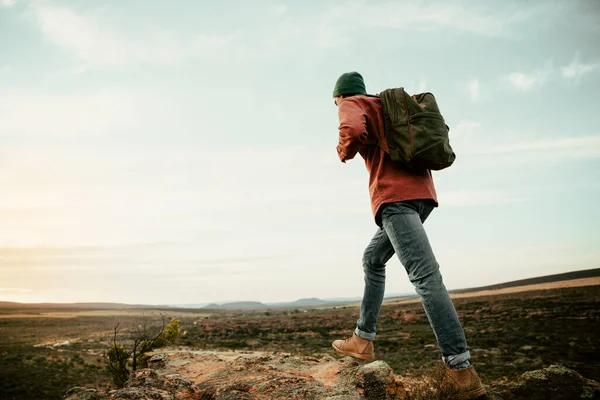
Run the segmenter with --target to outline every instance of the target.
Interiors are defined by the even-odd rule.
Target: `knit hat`
[[[335,85],[333,92],[333,98],[341,95],[345,95],[366,94],[366,89],[364,81],[362,76],[357,72],[349,72],[341,75],[338,79]]]

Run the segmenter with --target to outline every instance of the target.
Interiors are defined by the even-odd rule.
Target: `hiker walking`
[[[405,168],[390,157],[389,141],[385,136],[382,97],[367,94],[362,76],[357,71],[341,74],[335,85],[333,96],[339,112],[339,141],[336,152],[342,162],[353,159],[358,152],[364,160],[369,174],[369,188],[372,210],[378,229],[363,255],[363,264],[365,287],[358,320],[352,337],[344,340],[337,340],[331,343],[338,353],[368,360],[374,359],[374,342],[376,335],[376,325],[385,290],[385,264],[393,255],[397,254],[421,300],[431,326],[434,332],[446,366],[444,381],[463,394],[474,398],[485,394],[485,390],[476,372],[469,362],[470,357],[464,332],[441,276],[438,265],[424,229],[423,224],[434,208],[438,206],[436,193],[430,169]]]

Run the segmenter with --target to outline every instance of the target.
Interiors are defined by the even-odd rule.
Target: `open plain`
[[[0,308],[0,399],[57,399],[72,386],[85,386],[106,389],[112,386],[104,367],[103,352],[108,348],[112,331],[117,322],[122,327],[121,338],[126,341],[131,328],[143,318],[156,324],[160,323],[160,315],[181,320],[181,334],[176,347],[194,350],[213,350],[281,352],[311,356],[334,355],[330,342],[350,334],[358,315],[358,306],[354,305],[328,308],[273,309],[256,311],[247,310],[169,309],[108,310]],[[586,378],[600,380],[600,339],[597,333],[600,326],[600,286],[591,281],[589,286],[578,286],[568,282],[558,282],[549,288],[529,287],[524,291],[516,290],[456,295],[454,301],[466,331],[475,365],[486,384],[506,382],[526,371],[559,364],[577,371]],[[398,374],[417,377],[439,360],[440,354],[420,303],[387,301],[382,308],[376,343],[376,357],[386,361]]]

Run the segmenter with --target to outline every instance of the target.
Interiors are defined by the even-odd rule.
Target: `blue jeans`
[[[365,287],[360,313],[355,333],[364,339],[375,340],[376,325],[385,290],[385,269],[387,261],[396,253],[421,299],[425,311],[436,338],[444,360],[451,367],[468,361],[470,357],[464,332],[441,276],[438,265],[423,227],[423,223],[435,207],[429,200],[412,200],[400,202],[384,204],[380,211],[382,226],[377,232],[364,252],[363,263]]]

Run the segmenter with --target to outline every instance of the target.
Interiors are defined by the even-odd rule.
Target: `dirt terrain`
[[[311,399],[332,400],[465,400],[466,396],[456,392],[452,385],[448,385],[444,378],[446,370],[441,361],[423,376],[414,378],[396,374],[385,361],[368,362],[347,357],[336,359],[328,355],[319,358],[307,356],[301,357],[285,353],[239,351],[235,352],[193,351],[170,348],[152,353],[149,368],[136,371],[130,375],[127,383],[122,389],[106,391],[80,387],[69,389],[62,400],[131,400],[144,399],[167,400],[177,399],[198,400],[307,400]],[[573,370],[554,365],[540,370],[530,371],[508,382],[486,385],[487,400],[514,400],[518,399],[539,400],[556,400],[595,399],[600,397],[600,384],[584,378]]]
[[[524,372],[557,364],[567,367],[590,379],[600,380],[600,340],[597,334],[600,323],[600,285],[567,287],[581,282],[562,283],[561,288],[458,297],[453,300],[465,328],[477,370],[487,384],[497,385],[516,378]],[[140,309],[139,314],[115,310],[90,313],[79,310],[2,310],[0,323],[0,399],[57,399],[73,385],[110,389],[112,385],[104,369],[103,351],[108,347],[110,334],[117,321],[123,326],[122,339],[126,341],[129,333],[127,329],[138,323],[142,313],[154,323],[159,323],[159,314]],[[331,341],[349,335],[358,317],[358,306],[346,306],[326,309],[273,309],[266,311],[227,311],[209,315],[200,310],[162,312],[166,317],[180,319],[182,332],[176,344],[192,351],[249,351],[284,352],[300,357],[314,357],[335,356],[331,348]],[[421,305],[413,302],[385,304],[382,308],[375,347],[377,359],[385,361],[397,373],[405,377],[420,377],[440,360],[441,356]],[[56,313],[73,313],[59,318]],[[22,316],[34,312],[35,316]]]

